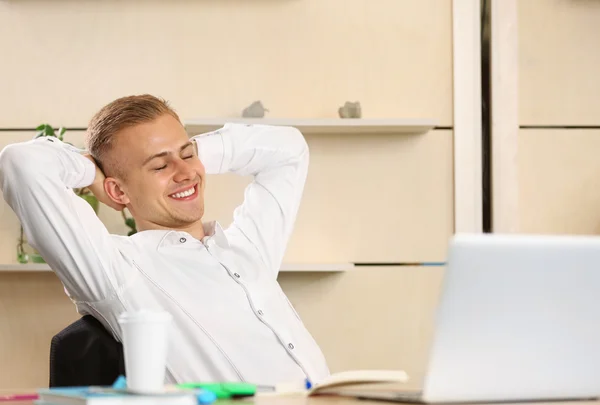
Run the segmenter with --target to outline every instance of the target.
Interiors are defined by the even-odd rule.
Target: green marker
[[[243,397],[254,396],[256,392],[256,385],[247,383],[240,383],[236,382],[234,383],[186,383],[178,384],[177,387],[183,389],[200,389],[212,392],[216,395],[218,399]]]

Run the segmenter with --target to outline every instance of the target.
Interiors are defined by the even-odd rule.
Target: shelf
[[[423,134],[435,127],[437,123],[432,119],[347,119],[335,118],[311,119],[244,118],[218,118],[213,119],[198,119],[188,120],[183,123],[190,136],[208,132],[221,128],[227,123],[235,123],[289,126],[295,127],[304,134]]]
[[[280,269],[281,272],[344,272],[349,271],[354,269],[354,263],[283,263]]]
[[[280,272],[345,272],[353,269],[354,265],[351,263],[284,263],[281,267]],[[50,271],[50,267],[46,264],[39,264],[35,263],[29,264],[22,264],[16,263],[14,264],[0,264],[0,272],[45,272]]]
[[[50,267],[46,264],[40,263],[33,263],[23,264],[16,263],[12,264],[0,264],[0,272],[39,272],[50,271]]]

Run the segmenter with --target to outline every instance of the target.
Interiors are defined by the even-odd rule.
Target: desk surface
[[[358,400],[351,398],[347,398],[331,396],[323,396],[313,397],[295,396],[290,395],[288,396],[258,396],[253,398],[234,400],[219,400],[214,405],[309,405],[376,405],[393,404],[393,402],[370,401]],[[560,402],[542,402],[510,403],[510,405],[569,405],[600,405],[600,401],[562,401]],[[13,402],[0,402],[1,405],[34,405],[34,401],[15,401]],[[0,391],[0,395],[9,393]]]

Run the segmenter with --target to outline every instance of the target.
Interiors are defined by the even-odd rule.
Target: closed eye
[[[161,167],[155,168],[152,170],[159,171],[165,169],[167,167],[166,163],[165,165]]]
[[[190,155],[190,156],[183,157],[183,159],[190,159],[194,157],[194,155]]]

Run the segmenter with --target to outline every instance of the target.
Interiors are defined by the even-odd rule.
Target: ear
[[[117,179],[112,177],[107,177],[104,181],[104,189],[108,197],[113,201],[117,203],[122,205],[126,205],[131,201],[123,189],[121,182]]]

